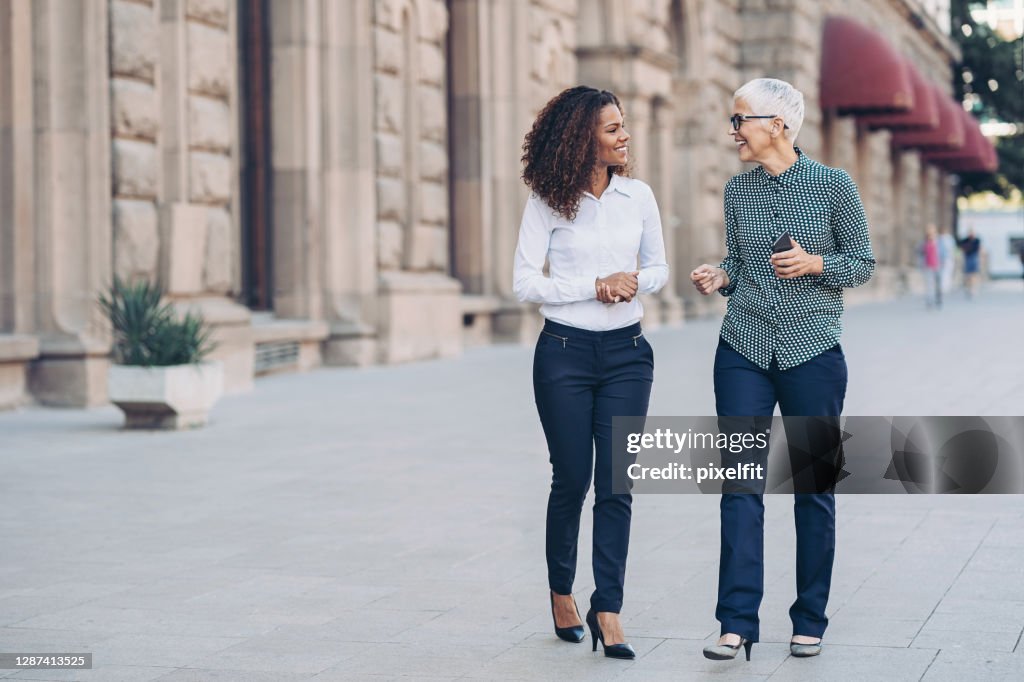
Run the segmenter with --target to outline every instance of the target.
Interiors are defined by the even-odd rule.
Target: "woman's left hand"
[[[773,254],[770,259],[777,276],[782,279],[790,279],[806,275],[817,275],[823,273],[823,260],[821,256],[808,253],[793,239],[793,249]]]

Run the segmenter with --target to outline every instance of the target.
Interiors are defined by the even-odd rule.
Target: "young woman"
[[[538,303],[546,321],[535,348],[533,376],[536,403],[547,442],[553,474],[547,510],[546,553],[552,613],[556,635],[568,641],[581,642],[585,633],[572,595],[582,506],[593,477],[595,489],[593,547],[593,567],[595,586],[586,620],[596,647],[600,638],[606,657],[635,658],[634,649],[626,642],[618,615],[621,608],[631,515],[631,495],[612,493],[611,418],[617,415],[646,415],[653,378],[653,351],[640,330],[643,308],[636,295],[660,291],[668,276],[660,216],[650,186],[628,177],[629,139],[618,98],[609,92],[581,86],[563,91],[543,108],[525,139],[523,180],[532,191],[524,212],[514,264],[514,292],[520,301]]]

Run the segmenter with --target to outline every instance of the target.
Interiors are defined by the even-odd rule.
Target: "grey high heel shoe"
[[[747,661],[750,661],[751,651],[753,642],[741,637],[740,642],[735,645],[722,644],[722,645],[717,644],[704,647],[703,652],[704,657],[711,660],[731,660],[735,658],[740,648],[744,648]]]
[[[822,650],[821,642],[820,638],[817,643],[809,644],[802,644],[791,641],[790,646],[791,655],[795,657],[811,657],[820,655]]]

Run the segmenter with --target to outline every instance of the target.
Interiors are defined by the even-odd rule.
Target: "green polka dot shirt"
[[[868,282],[875,268],[866,215],[855,184],[846,170],[830,168],[811,159],[797,148],[798,161],[778,176],[769,175],[761,166],[730,178],[724,191],[727,256],[720,265],[729,276],[729,285],[719,291],[730,298],[721,331],[722,339],[757,366],[768,370],[774,357],[783,371],[811,359],[840,342],[844,287],[855,287]],[[771,244],[786,230],[809,253],[823,256],[823,274],[779,279],[770,263]]]

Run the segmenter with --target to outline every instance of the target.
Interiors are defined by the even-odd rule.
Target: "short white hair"
[[[776,115],[782,119],[788,129],[783,131],[788,140],[795,142],[804,118],[804,95],[788,82],[772,78],[758,78],[748,82],[735,91],[734,100],[743,99],[756,115]]]

